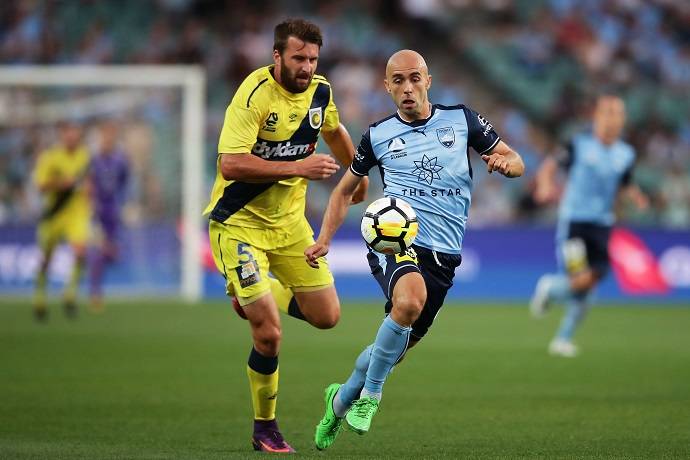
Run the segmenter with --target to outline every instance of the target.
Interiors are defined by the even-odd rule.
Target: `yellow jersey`
[[[74,186],[70,189],[59,191],[50,191],[44,192],[44,206],[42,218],[47,219],[70,213],[90,213],[90,203],[86,186],[86,177],[88,173],[90,160],[90,154],[85,146],[80,146],[70,152],[59,144],[39,154],[33,174],[33,180],[35,185],[40,188],[46,184],[57,180],[62,181],[74,181]]]
[[[290,93],[274,80],[271,65],[256,70],[243,81],[227,108],[218,146],[218,153],[236,154],[249,153],[269,161],[299,161],[314,153],[320,130],[332,131],[339,126],[338,110],[334,104],[330,85],[324,77],[315,74],[307,91],[300,93]],[[203,214],[209,214],[212,220],[237,227],[280,231],[288,233],[292,231],[299,232],[305,228],[311,231],[304,216],[306,198],[307,180],[299,177],[269,183],[251,183],[224,179],[219,168],[219,154],[215,181],[211,194],[211,200]]]

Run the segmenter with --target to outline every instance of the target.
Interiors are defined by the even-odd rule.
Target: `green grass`
[[[524,308],[497,306],[445,307],[428,337],[397,368],[386,385],[383,402],[370,433],[361,437],[346,431],[327,452],[317,452],[312,445],[313,429],[322,413],[322,391],[329,382],[345,380],[359,351],[372,340],[381,318],[380,307],[346,304],[339,327],[321,332],[293,319],[285,319],[278,414],[283,433],[303,458],[507,458],[689,458],[690,452],[690,308],[595,308],[578,338],[584,354],[573,360],[547,357],[545,347],[558,322],[558,313],[540,321],[530,320]],[[251,345],[247,324],[237,318],[227,303],[210,303],[194,307],[173,303],[149,302],[112,304],[103,316],[83,314],[77,321],[67,321],[54,305],[49,324],[34,324],[27,303],[0,301],[0,458],[166,459],[171,458],[261,458],[250,450],[251,412],[244,365]]]

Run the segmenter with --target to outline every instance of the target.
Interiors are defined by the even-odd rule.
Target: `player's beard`
[[[291,93],[301,93],[307,90],[310,84],[314,74],[309,74],[306,72],[298,73],[294,73],[289,70],[284,64],[280,70],[280,76],[282,85]],[[308,78],[307,83],[302,83],[297,80],[297,77]]]

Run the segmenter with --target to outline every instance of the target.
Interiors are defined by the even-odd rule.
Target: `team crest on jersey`
[[[321,106],[316,108],[310,108],[308,113],[310,126],[314,129],[319,129],[322,125],[323,121],[322,110]]]
[[[455,141],[455,137],[454,130],[450,127],[443,127],[445,128],[440,128],[436,130],[438,139],[441,144],[446,148],[450,148],[454,145]]]

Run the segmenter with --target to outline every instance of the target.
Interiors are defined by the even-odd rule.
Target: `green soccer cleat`
[[[336,416],[333,409],[333,401],[341,385],[342,384],[334,383],[326,387],[324,400],[326,405],[324,416],[316,427],[315,436],[315,445],[318,450],[325,450],[334,442],[342,427],[342,418]]]
[[[371,397],[364,397],[354,401],[351,408],[346,416],[347,423],[352,430],[358,434],[362,435],[369,431],[372,419],[379,407],[379,400]]]

